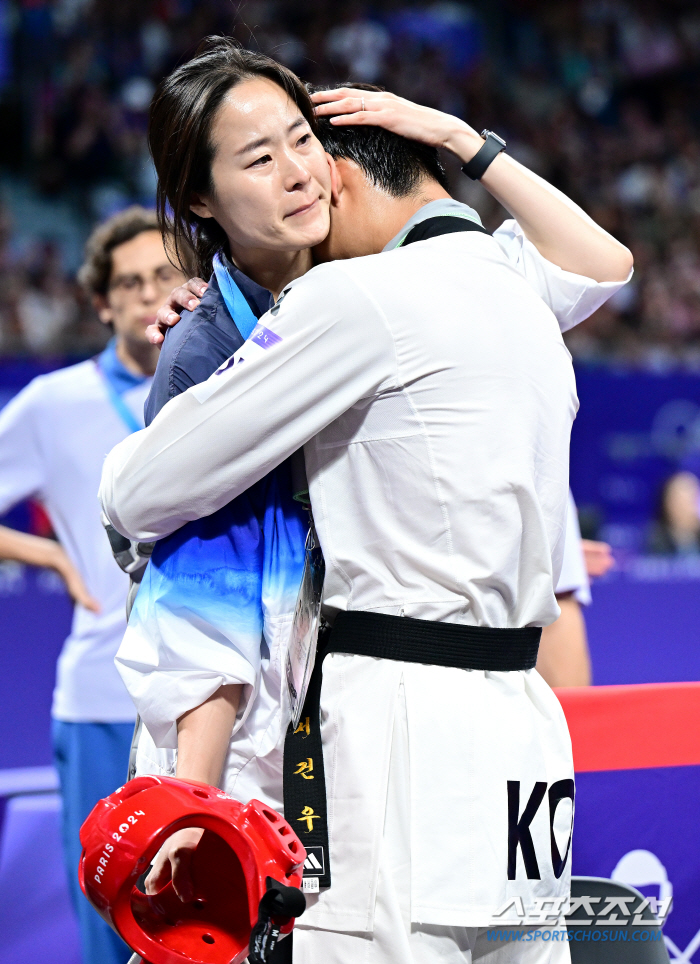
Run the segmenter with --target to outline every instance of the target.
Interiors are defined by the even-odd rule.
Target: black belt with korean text
[[[323,659],[331,652],[466,669],[499,672],[528,670],[535,667],[541,634],[541,628],[504,629],[470,626],[358,611],[338,613],[332,631],[326,627],[319,636],[317,655],[298,726],[293,731],[290,724],[285,740],[283,777],[285,818],[293,826],[307,851],[304,867],[304,891],[313,892],[331,885],[328,836],[327,805],[320,725],[320,705]]]

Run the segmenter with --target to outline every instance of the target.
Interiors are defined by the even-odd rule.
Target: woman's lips
[[[305,205],[301,206],[289,213],[286,217],[291,217],[305,214],[312,210],[318,203],[318,197],[311,202]]]

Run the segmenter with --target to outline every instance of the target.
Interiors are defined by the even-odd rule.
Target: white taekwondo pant
[[[565,929],[550,934],[550,940],[514,941],[506,942],[488,939],[488,935],[498,929],[411,923],[410,902],[411,858],[410,835],[408,727],[404,691],[401,683],[393,729],[386,813],[380,858],[373,933],[335,931],[305,926],[303,916],[297,923],[294,933],[294,964],[436,964],[473,964],[477,961],[490,964],[570,964],[570,952]]]

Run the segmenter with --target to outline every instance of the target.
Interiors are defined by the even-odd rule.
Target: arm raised
[[[622,282],[628,279],[633,263],[631,252],[590,218],[583,210],[560,191],[505,153],[494,158],[480,182],[518,222],[529,241],[535,245],[542,256],[564,270],[602,282]],[[480,135],[464,121],[434,109],[418,105],[390,93],[341,88],[335,90],[321,91],[312,95],[318,116],[330,116],[332,125],[374,125],[381,126],[399,135],[451,151],[463,163],[470,161],[485,143]]]

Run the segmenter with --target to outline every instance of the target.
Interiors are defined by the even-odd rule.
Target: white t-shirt
[[[36,378],[0,411],[0,514],[27,497],[34,497],[44,505],[60,542],[84,579],[89,592],[102,606],[98,616],[76,605],[71,630],[59,657],[52,709],[53,718],[66,721],[118,722],[134,720],[134,706],[112,661],[125,631],[125,602],[129,578],[115,563],[101,522],[97,492],[104,458],[111,448],[130,434],[125,423],[113,406],[95,362],[91,360]],[[120,395],[139,422],[143,423],[143,405],[150,386],[150,379]]]

